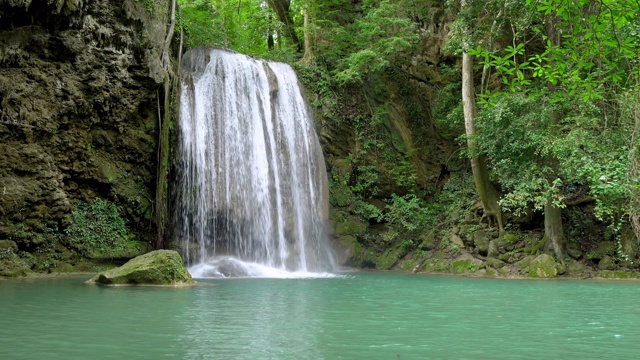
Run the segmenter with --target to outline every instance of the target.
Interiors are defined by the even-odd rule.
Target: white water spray
[[[174,237],[182,246],[185,259],[196,277],[258,276],[265,277],[295,277],[299,275],[333,270],[335,266],[324,228],[328,210],[328,186],[324,160],[311,115],[304,101],[293,69],[287,64],[257,60],[244,55],[211,48],[199,48],[190,51],[183,57],[181,87],[179,134],[180,138],[176,193]]]

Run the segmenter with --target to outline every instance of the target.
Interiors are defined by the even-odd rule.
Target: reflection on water
[[[301,279],[230,279],[211,281],[215,285],[187,288],[104,288],[82,284],[83,279],[44,279],[33,281],[8,280],[0,283],[0,359],[172,358],[185,359],[373,359],[486,358],[518,359],[575,357],[586,358],[634,358],[638,356],[640,288],[636,282],[516,281],[376,273],[357,273],[345,278]]]

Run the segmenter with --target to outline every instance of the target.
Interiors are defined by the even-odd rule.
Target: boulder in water
[[[100,273],[86,283],[104,285],[191,285],[195,283],[184,265],[180,256],[176,251],[170,250],[157,250],[137,257],[131,260],[122,266]]]

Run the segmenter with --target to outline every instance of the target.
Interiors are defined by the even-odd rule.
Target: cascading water
[[[194,277],[260,276],[273,277],[305,276],[332,270],[335,266],[324,228],[328,210],[328,185],[324,160],[309,111],[304,101],[293,69],[287,64],[257,60],[244,55],[214,48],[199,48],[187,52],[183,58],[182,69],[179,132],[180,136],[176,202],[175,232],[176,240],[183,245],[183,253]]]

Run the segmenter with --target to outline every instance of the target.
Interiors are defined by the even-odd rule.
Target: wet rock
[[[135,258],[120,267],[103,272],[90,279],[87,283],[103,285],[190,285],[194,284],[190,274],[185,267],[180,256],[176,251],[170,250],[157,250]]]
[[[335,251],[337,259],[338,264],[342,265],[346,265],[351,258],[362,253],[362,245],[358,242],[356,238],[350,235],[346,235],[338,238],[338,245],[336,251]]]

